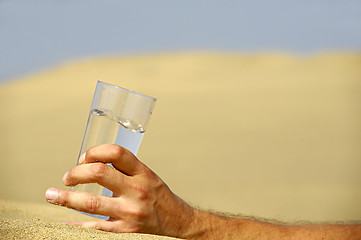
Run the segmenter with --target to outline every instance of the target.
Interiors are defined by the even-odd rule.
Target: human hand
[[[49,203],[63,206],[92,214],[98,214],[111,217],[107,221],[75,222],[68,222],[68,223],[110,232],[131,232],[146,233],[178,237],[185,237],[188,226],[192,223],[193,214],[195,210],[174,194],[170,190],[167,186],[157,175],[141,162],[129,151],[117,145],[111,144],[105,144],[90,148],[79,160],[81,164],[74,167],[64,175],[63,181],[66,186],[76,186],[77,184],[92,183],[97,183],[113,191],[113,197],[108,197],[82,192],[75,192],[52,188],[48,189],[46,193],[46,198]],[[106,164],[111,163],[113,167]]]

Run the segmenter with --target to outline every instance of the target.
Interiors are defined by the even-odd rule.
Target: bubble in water
[[[93,109],[91,112],[91,114],[98,115],[99,116],[103,116],[107,114],[103,113],[105,112],[99,109]]]

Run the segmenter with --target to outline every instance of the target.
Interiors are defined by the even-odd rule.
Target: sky
[[[0,84],[71,60],[98,56],[115,55],[148,54],[162,52],[201,50],[209,50],[235,52],[250,54],[264,52],[284,52],[305,55],[333,50],[352,52],[361,51],[361,0],[355,0],[296,0],[189,0],[174,1],[170,0],[61,0],[0,0]]]

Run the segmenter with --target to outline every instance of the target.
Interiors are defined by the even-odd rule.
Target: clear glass
[[[144,134],[155,104],[156,99],[133,92],[113,85],[98,81],[94,95],[83,140],[78,159],[84,153],[91,147],[102,144],[117,144],[127,149],[136,155],[140,146]],[[73,191],[86,192],[111,197],[113,192],[95,183],[89,184],[80,184],[70,189]],[[106,216],[84,213],[91,216],[102,219],[109,219]]]

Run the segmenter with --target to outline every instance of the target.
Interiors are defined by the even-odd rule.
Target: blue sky
[[[207,0],[183,0],[179,1],[163,0],[144,1],[136,0],[61,0],[0,0],[0,82],[4,82],[24,75],[42,70],[63,62],[80,58],[109,55],[147,54],[157,52],[165,52],[188,50],[211,50],[246,53],[272,52],[277,51],[299,54],[310,54],[332,50],[347,51],[361,51],[361,1],[357,0],[338,1],[334,0],[305,0],[301,1],[287,0],[245,0],[225,0],[221,1]]]

